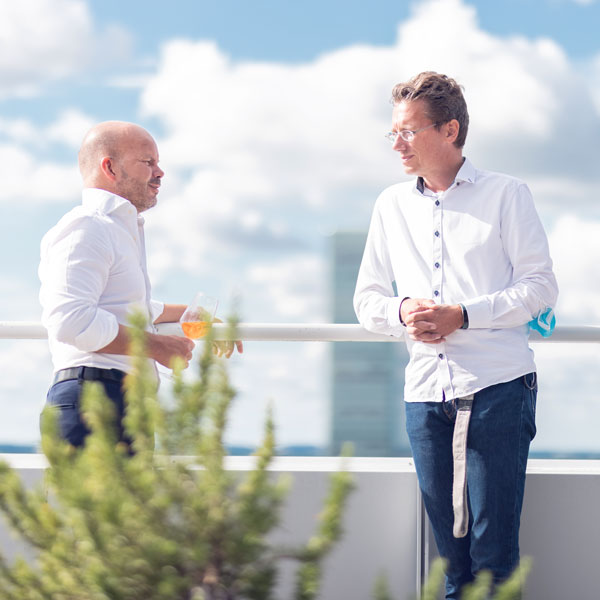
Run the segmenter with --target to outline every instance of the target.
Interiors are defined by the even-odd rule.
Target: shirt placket
[[[151,297],[151,288],[147,269],[145,245],[144,224],[143,218],[138,218],[137,221],[138,241],[140,248],[140,264],[143,273],[145,284],[145,302],[148,314],[148,328],[151,333],[156,333],[157,329],[153,321],[150,301]],[[160,381],[157,364],[153,359],[151,362],[155,375],[157,381]]]
[[[431,297],[437,305],[443,303],[443,276],[444,266],[443,243],[443,207],[445,194],[441,193],[433,198],[433,241],[431,291]],[[435,346],[437,353],[436,359],[437,363],[438,380],[442,386],[438,393],[442,396],[442,390],[448,399],[454,397],[451,381],[450,370],[446,353],[446,345],[444,341]]]
[[[145,300],[146,308],[148,312],[149,328],[151,332],[156,333],[157,330],[153,322],[152,315],[152,310],[150,302],[151,296],[151,288],[147,268],[145,245],[144,227],[143,229],[144,222],[138,218],[138,241],[140,248],[140,266],[143,273],[145,284]]]

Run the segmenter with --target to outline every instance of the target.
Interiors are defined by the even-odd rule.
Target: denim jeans
[[[462,586],[474,579],[475,574],[481,570],[491,570],[496,584],[507,578],[519,563],[519,526],[524,493],[526,466],[530,442],[535,437],[535,409],[537,394],[536,373],[531,373],[509,382],[493,385],[475,394],[467,440],[467,493],[469,513],[469,528],[466,537],[457,539],[453,535],[452,483],[453,479],[452,441],[456,411],[456,401],[406,403],[406,425],[421,491],[440,555],[446,559],[446,599],[459,599]]]
[[[80,404],[84,381],[80,379],[73,379],[54,384],[49,390],[47,396],[46,407],[58,411],[58,425],[61,438],[67,441],[74,446],[78,447],[83,445],[86,438],[90,431],[82,419]],[[99,381],[103,386],[107,397],[114,403],[116,416],[116,430],[117,440],[130,445],[131,440],[126,436],[122,422],[125,412],[124,394],[121,382],[115,381]]]

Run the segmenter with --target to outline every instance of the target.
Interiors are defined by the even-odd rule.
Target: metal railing
[[[334,342],[392,342],[403,341],[399,338],[370,332],[358,324],[298,323],[284,323],[280,324],[264,323],[239,323],[237,327],[237,338],[246,341],[311,341]],[[530,339],[531,343],[600,343],[600,326],[557,326],[552,336],[544,339],[536,332],[531,333]],[[47,339],[46,329],[39,322],[25,321],[0,321],[0,339]],[[167,334],[183,334],[178,323],[164,323],[157,326],[160,333]],[[228,326],[224,324],[214,324],[214,332],[216,339],[223,339],[227,337]]]

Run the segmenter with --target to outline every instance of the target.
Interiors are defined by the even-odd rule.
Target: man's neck
[[[444,191],[451,187],[455,180],[457,175],[465,160],[462,154],[457,160],[447,165],[448,166],[432,176],[423,177],[424,184],[427,188],[435,193],[439,193]]]

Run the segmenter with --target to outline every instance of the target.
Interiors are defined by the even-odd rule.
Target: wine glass
[[[201,292],[198,292],[183,313],[180,319],[180,324],[184,335],[190,339],[195,340],[204,337],[213,321],[215,316],[218,304],[218,300]]]

